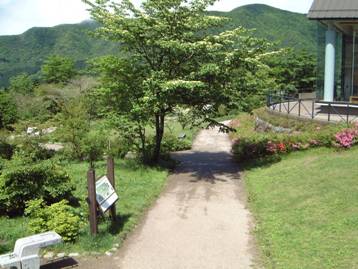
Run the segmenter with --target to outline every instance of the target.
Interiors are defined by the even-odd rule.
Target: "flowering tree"
[[[138,124],[135,129],[142,141],[143,149],[145,145],[145,126],[149,123],[153,123],[155,130],[155,143],[151,157],[153,163],[158,161],[164,130],[166,116],[178,107],[189,108],[196,119],[204,120],[212,124],[220,125],[211,118],[220,104],[232,104],[232,96],[238,96],[233,78],[239,76],[243,78],[249,69],[253,75],[260,65],[260,54],[266,52],[268,46],[264,41],[249,36],[248,31],[242,28],[238,28],[218,34],[212,34],[215,27],[222,25],[226,18],[209,16],[206,11],[207,7],[215,2],[214,0],[145,0],[140,9],[135,7],[130,0],[115,1],[103,0],[84,0],[90,7],[92,16],[101,26],[97,31],[98,36],[118,42],[123,53],[121,57],[108,57],[97,62],[97,68],[101,73],[102,85],[99,96],[105,99],[109,109],[107,112],[121,117],[125,116],[130,122]]]

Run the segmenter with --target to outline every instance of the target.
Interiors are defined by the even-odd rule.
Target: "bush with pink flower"
[[[260,132],[256,130],[254,124],[250,125],[251,122],[255,122],[253,118],[248,116],[240,118],[240,126],[237,128],[238,134],[236,141],[233,146],[233,153],[238,160],[244,162],[250,160],[282,155],[295,151],[300,151],[318,147],[338,147],[348,149],[357,143],[358,146],[358,122],[352,123],[350,127],[342,124],[330,124],[302,129],[302,128],[298,131],[290,133],[277,133],[270,131]],[[301,122],[297,123],[302,125]]]
[[[358,133],[357,124],[355,129],[347,129],[343,130],[335,135],[336,141],[340,147],[345,148],[349,148],[353,146],[357,141]]]

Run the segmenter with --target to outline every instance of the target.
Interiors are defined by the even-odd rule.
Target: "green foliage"
[[[41,138],[28,136],[19,136],[21,137],[17,137],[13,143],[15,145],[15,149],[14,150],[15,154],[14,158],[20,159],[29,163],[32,163],[38,161],[45,160],[49,159],[54,156],[54,152],[45,148],[41,144]]]
[[[0,159],[6,159],[10,160],[14,153],[14,146],[8,143],[4,137],[0,136]]]
[[[93,38],[86,33],[89,31],[95,29],[98,25],[92,21],[74,25],[62,25],[49,28],[33,28],[20,35],[14,36],[0,36],[0,86],[7,86],[9,78],[24,72],[31,74],[38,72],[42,63],[41,59],[45,59],[49,56],[54,54],[67,56],[73,58],[76,62],[76,66],[83,66],[83,63],[88,59],[98,56],[118,53],[118,46],[114,43]],[[253,34],[257,37],[265,38],[274,42],[278,42],[280,47],[291,47],[308,50],[316,53],[316,23],[308,20],[304,14],[293,13],[263,5],[250,5],[241,7],[229,12],[208,12],[212,15],[228,17],[232,20],[226,22],[222,29],[232,29],[242,26],[249,29],[257,29]]]
[[[84,162],[73,162],[65,161],[60,163],[62,168],[70,175],[71,181],[76,187],[73,193],[75,197],[79,199],[81,206],[74,210],[80,212],[81,220],[85,222],[80,232],[80,235],[74,243],[62,244],[55,248],[59,252],[71,253],[75,252],[82,253],[96,252],[103,253],[109,249],[113,248],[113,244],[122,244],[124,240],[128,235],[138,224],[143,217],[143,215],[152,204],[161,192],[166,181],[168,175],[167,171],[156,167],[149,167],[139,164],[133,160],[129,160],[115,159],[115,176],[117,189],[118,193],[121,198],[116,204],[118,220],[113,226],[108,218],[100,218],[99,233],[94,239],[89,233],[89,225],[86,218],[88,209],[86,199],[88,194],[87,185],[85,182],[85,176],[88,170],[88,164]],[[29,222],[32,218],[25,217],[9,218],[6,216],[0,217],[0,254],[12,251],[16,240],[29,235]],[[96,172],[97,176],[106,174],[106,166],[105,161],[96,162]]]
[[[153,163],[158,161],[163,137],[166,117],[178,107],[190,108],[195,119],[205,121],[213,117],[218,107],[223,104],[237,107],[236,101],[233,97],[234,93],[243,89],[250,91],[246,86],[248,79],[253,80],[251,75],[260,71],[262,64],[260,60],[261,56],[267,52],[269,45],[266,41],[252,37],[249,32],[241,27],[223,32],[216,35],[211,35],[210,30],[223,25],[228,20],[222,17],[210,16],[206,14],[206,8],[214,2],[210,0],[196,0],[187,5],[185,1],[167,1],[159,0],[143,2],[143,10],[138,10],[128,0],[117,3],[113,1],[98,2],[89,0],[85,2],[91,6],[92,17],[99,22],[101,26],[96,32],[98,36],[115,41],[121,44],[124,54],[120,57],[107,57],[95,62],[95,68],[100,75],[102,86],[98,88],[98,96],[101,96],[107,110],[120,116],[124,116],[137,125],[136,129],[141,140],[143,150],[145,135],[143,130],[146,125],[153,124],[155,131],[155,145],[149,157]],[[108,7],[109,2],[117,8],[113,9]],[[241,77],[245,80],[238,82],[236,77]],[[215,124],[215,119],[209,121]]]
[[[114,157],[124,158],[128,152],[134,149],[134,145],[131,143],[132,139],[133,138],[129,139],[124,135],[120,135],[122,134],[117,132],[112,132],[108,138],[108,148],[106,151],[107,154]]]
[[[35,199],[42,198],[48,204],[54,203],[64,199],[70,199],[74,188],[67,173],[63,171],[60,167],[50,162],[46,161],[34,164],[29,164],[21,160],[14,160],[7,163],[6,167],[0,177],[0,215],[21,215],[24,211],[26,202]]]
[[[171,152],[187,150],[191,149],[191,144],[188,140],[184,139],[181,139],[176,136],[175,135],[168,132],[164,136],[162,142],[161,151],[161,155],[165,156]],[[147,152],[152,152],[152,151],[155,146],[155,137],[151,136],[149,136],[147,140],[148,144],[147,143],[146,148]]]
[[[62,112],[58,117],[61,127],[57,133],[60,140],[62,142],[68,143],[67,153],[70,158],[82,160],[86,157],[85,156],[82,146],[83,145],[83,141],[90,129],[90,119],[86,109],[85,104],[80,99],[74,99],[67,102],[64,106]]]
[[[227,107],[231,110],[235,109],[234,110],[243,112],[247,112],[251,113],[255,109],[256,109],[265,105],[266,100],[268,92],[276,87],[276,84],[273,77],[270,74],[270,67],[265,64],[265,60],[273,54],[280,54],[280,52],[276,52],[274,53],[269,53],[262,55],[261,61],[264,62],[255,67],[245,68],[241,68],[237,70],[233,74],[233,87],[237,90],[232,92],[231,104]]]
[[[238,117],[239,126],[236,134],[232,134],[232,136],[236,141],[233,146],[233,152],[236,159],[243,162],[268,157],[274,155],[282,155],[293,151],[306,150],[310,148],[322,146],[326,147],[330,147],[334,146],[336,133],[345,127],[338,125],[326,125],[324,126],[312,123],[311,124],[307,123],[303,129],[301,122],[295,120],[291,120],[291,132],[287,133],[280,133],[270,130],[265,131],[257,130],[255,122],[255,117],[245,114],[243,114]],[[271,119],[267,115],[264,120]],[[278,123],[275,119],[272,124]],[[277,116],[272,116],[270,117],[275,118]],[[279,124],[275,126],[281,127]]]
[[[69,81],[76,74],[75,70],[74,61],[70,58],[56,55],[52,55],[45,61],[41,69],[41,72],[45,81],[48,83],[65,83]]]
[[[168,153],[176,151],[180,151],[187,150],[191,149],[191,143],[188,141],[184,139],[179,138],[176,136],[172,134],[165,134],[163,138],[162,147],[162,149],[161,149],[163,153]]]
[[[100,122],[94,122],[91,126],[90,117],[88,110],[87,103],[85,98],[76,98],[66,102],[61,113],[58,118],[61,126],[58,130],[56,135],[60,141],[66,143],[65,155],[71,159],[84,160],[88,160],[92,166],[94,161],[100,160],[108,147],[108,137],[106,133],[102,128],[103,127]]]
[[[209,13],[216,16],[224,16],[232,19],[226,23],[222,29],[231,29],[242,26],[248,29],[256,29],[254,36],[267,39],[278,44],[279,47],[291,47],[297,49],[304,49],[316,53],[317,49],[317,26],[316,22],[307,19],[306,14],[295,13],[288,11],[275,8],[274,7],[260,4],[252,4],[237,8],[229,12],[219,12],[213,11]]]
[[[33,81],[28,74],[24,73],[23,73],[11,78],[10,79],[10,84],[9,88],[11,92],[16,93],[27,94],[31,94],[33,91],[35,86]]]
[[[91,130],[84,136],[81,142],[81,149],[82,153],[90,163],[91,167],[94,167],[94,163],[95,161],[103,159],[103,157],[108,141],[107,141],[105,133],[101,131],[95,130]]]
[[[41,76],[36,72],[40,71],[43,59],[47,59],[50,55],[61,55],[72,58],[76,63],[76,67],[83,67],[86,60],[93,57],[110,54],[117,53],[118,51],[117,47],[110,42],[105,42],[91,37],[88,32],[96,28],[97,24],[88,21],[79,24],[71,25],[61,25],[49,28],[44,27],[38,28],[33,28],[20,35],[8,36],[0,36],[0,86],[7,86],[9,78],[25,72],[31,74],[35,74],[34,79],[39,80]]]
[[[78,237],[80,233],[83,223],[78,215],[72,207],[68,205],[68,201],[64,200],[53,204],[47,207],[43,199],[35,199],[37,200],[32,200],[26,203],[26,208],[25,213],[30,219],[29,224],[29,228],[32,233],[40,233],[48,231],[54,231],[62,236],[64,242],[71,242],[75,241]]]
[[[0,90],[0,129],[5,128],[10,128],[10,125],[16,122],[18,118],[17,110],[15,102],[14,102],[9,94],[5,92]]]
[[[280,54],[272,55],[272,57],[267,58],[267,64],[271,67],[270,74],[275,80],[277,84],[277,89],[286,90],[291,90],[295,93],[298,89],[301,93],[306,91],[311,92],[315,91],[316,85],[317,76],[316,71],[317,64],[314,55],[310,54],[306,51],[299,51],[290,49],[286,49]]]
[[[16,92],[11,92],[12,97],[15,103],[18,111],[18,115],[19,119],[26,120],[31,120],[39,122],[44,122],[48,120],[53,117],[59,112],[64,101],[64,97],[61,91],[62,86],[55,84],[41,84],[34,88],[33,94],[20,93]]]

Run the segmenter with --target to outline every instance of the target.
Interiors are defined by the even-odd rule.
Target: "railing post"
[[[347,107],[347,125],[349,125],[349,120],[350,112],[349,114],[350,110],[350,105],[348,102]]]
[[[299,118],[301,115],[301,99],[299,99],[298,102],[299,103],[298,114]]]
[[[328,122],[330,122],[331,114],[331,103],[329,103],[328,108]]]
[[[312,119],[314,119],[314,118],[315,114],[314,116],[315,105],[315,101],[316,100],[312,99]]]
[[[280,114],[282,111],[282,95],[280,92],[280,97],[279,110]]]
[[[287,111],[289,115],[290,113],[290,98],[288,98],[288,111]]]
[[[88,188],[88,194],[89,212],[90,232],[93,236],[97,235],[98,231],[97,216],[97,208],[96,195],[96,191],[95,180],[96,182],[95,175],[95,171],[92,167],[88,172],[87,174]]]

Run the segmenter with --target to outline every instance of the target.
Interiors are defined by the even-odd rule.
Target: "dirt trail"
[[[250,233],[251,225],[251,219],[250,212],[245,208],[244,195],[240,181],[238,167],[233,161],[230,153],[231,143],[227,135],[219,133],[217,129],[201,130],[195,141],[191,151],[175,153],[173,157],[181,162],[175,173],[170,176],[168,186],[144,219],[142,223],[126,241],[120,251],[111,257],[104,257],[80,261],[79,268],[100,268],[147,269],[242,269],[250,268],[253,262],[253,245]]]

